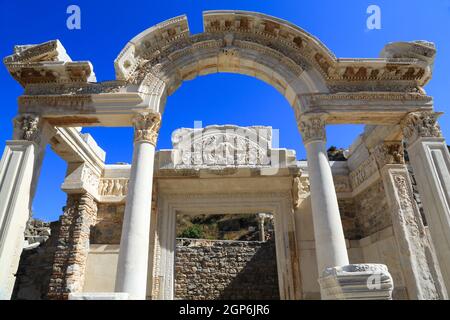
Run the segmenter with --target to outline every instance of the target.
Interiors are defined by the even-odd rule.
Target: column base
[[[381,264],[352,264],[346,266],[327,268],[319,279],[319,283],[321,288],[321,292],[322,300],[392,300],[392,292],[394,287],[392,278],[386,266]]]
[[[105,292],[107,293],[73,293],[69,294],[68,300],[129,300],[129,294],[127,293]]]

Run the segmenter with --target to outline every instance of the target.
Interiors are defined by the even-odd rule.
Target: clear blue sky
[[[421,1],[417,0],[348,0],[344,1],[298,0],[181,0],[157,1],[113,0],[109,1],[53,0],[26,1],[0,0],[0,57],[12,54],[13,45],[39,43],[59,38],[73,60],[90,60],[93,64],[98,81],[114,79],[113,61],[126,43],[138,33],[159,22],[181,14],[187,14],[191,32],[197,33],[202,31],[202,10],[233,9],[257,11],[285,19],[303,28],[319,38],[339,57],[376,57],[386,43],[394,41],[428,40],[436,43],[438,52],[433,79],[426,88],[427,92],[434,97],[437,110],[447,112],[450,100],[450,0]],[[290,106],[276,90],[261,81],[244,76],[228,74],[216,74],[186,82],[168,101],[158,144],[159,149],[171,147],[170,137],[173,130],[180,127],[192,127],[194,120],[201,120],[205,124],[269,125],[280,130],[280,146],[297,150],[298,159],[304,158],[305,154]],[[49,150],[46,156],[33,208],[36,217],[48,220],[57,219],[65,202],[65,195],[60,189],[66,170],[66,164]],[[107,163],[131,162],[132,146],[132,129],[97,128],[84,130],[92,133],[102,148],[107,151]],[[1,95],[0,120],[0,149],[4,148],[4,141],[10,139],[12,134],[12,120],[17,110],[16,98],[22,93],[22,88],[13,80],[2,65],[0,69]],[[333,126],[328,128],[328,145],[347,147],[361,130],[362,126]],[[366,29],[367,7],[372,4],[380,6],[382,15],[382,30],[370,30]],[[81,30],[67,30],[66,25],[66,9],[71,3],[81,7]],[[450,136],[450,114],[445,114],[440,122],[445,135]]]

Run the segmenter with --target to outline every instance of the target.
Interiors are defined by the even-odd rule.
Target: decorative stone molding
[[[408,223],[417,225],[418,234],[425,237],[425,231],[423,223],[421,219],[420,214],[417,210],[414,210],[415,202],[413,199],[412,187],[409,180],[404,172],[399,173],[392,173],[392,179],[394,183],[394,187],[397,194],[397,199],[399,203],[400,208],[404,213],[407,212],[411,215],[407,220]]]
[[[437,120],[442,113],[430,112],[413,112],[409,113],[401,123],[402,128],[404,137],[409,146],[419,138],[432,137],[442,138],[442,133],[439,124],[438,125]]]
[[[448,298],[442,286],[443,282],[440,275],[439,266],[432,253],[434,249],[430,246],[429,239],[418,208],[415,202],[412,186],[408,171],[404,165],[388,166],[382,169],[382,175],[391,214],[392,224],[396,241],[399,247],[399,260],[404,271],[404,278],[408,293],[409,299],[427,300],[444,299]]]
[[[194,167],[198,168],[205,167],[212,167],[225,168],[228,170],[215,173],[225,175],[234,172],[235,167],[242,167],[267,166],[278,163],[276,157],[278,150],[271,150],[272,138],[272,127],[248,127],[226,126],[217,126],[215,125],[204,128],[192,129],[183,128],[175,131],[172,136],[172,141],[174,148],[173,160],[176,167]]]
[[[53,271],[50,282],[48,295],[49,299],[67,299],[70,293],[81,293],[84,281],[84,275],[89,247],[90,231],[90,227],[95,224],[97,212],[97,203],[91,195],[87,194],[76,194],[68,196],[67,204],[63,214],[60,218],[60,228],[58,238],[59,245],[55,253],[53,265]]]
[[[378,171],[377,163],[374,155],[372,155],[367,159],[356,169],[349,174],[350,180],[351,185],[353,190],[355,190],[366,181],[373,175]]]
[[[392,278],[386,266],[381,264],[352,264],[347,266],[327,268],[319,279],[321,290],[322,300],[392,300],[392,292],[394,287]]]
[[[326,123],[326,115],[322,114],[314,114],[310,115],[301,115],[297,117],[297,123],[305,145],[315,140],[326,141],[326,131],[325,127]]]
[[[41,119],[38,115],[30,114],[22,114],[14,119],[14,140],[24,140],[33,142],[40,143],[42,130],[41,125]]]
[[[314,68],[336,91],[404,91],[408,89],[420,92],[420,88],[430,79],[432,59],[426,60],[422,59],[423,55],[404,53],[402,56],[376,59],[337,59],[330,50],[317,39],[303,30],[285,21],[255,12],[235,11],[209,11],[204,14],[205,33],[190,35],[186,15],[167,20],[145,31],[128,43],[116,59],[115,63],[117,77],[131,81],[144,78],[149,71],[156,74],[168,84],[176,81],[176,77],[194,78],[201,70],[195,70],[191,67],[185,68],[187,72],[185,77],[183,68],[179,68],[180,61],[194,54],[200,67],[208,65],[202,61],[205,53],[217,55],[224,62],[223,56],[238,63],[251,52],[266,57],[275,58],[279,65],[297,75]],[[401,90],[395,90],[394,87],[401,87]],[[216,67],[209,64],[209,68]],[[250,71],[251,67],[245,67]]]
[[[91,62],[83,61],[72,62],[71,58],[67,55],[66,50],[58,40],[54,40],[39,44],[16,46],[14,49],[14,54],[6,57],[3,61],[11,75],[24,87],[31,85],[40,84],[46,85],[50,83],[54,84],[73,83],[79,82],[84,83],[96,81]]]
[[[102,196],[126,196],[128,191],[128,187],[129,179],[125,179],[121,178],[123,179],[101,179],[99,185],[99,195]]]
[[[380,54],[381,57],[388,58],[413,58],[418,59],[429,65],[433,65],[436,54],[436,47],[434,43],[426,41],[420,40],[419,41],[405,42],[398,42],[390,43],[385,46]]]
[[[133,125],[135,130],[134,139],[135,142],[139,142],[143,141],[148,142],[153,145],[156,146],[159,131],[161,124],[161,113],[143,113],[136,115],[133,119]]]
[[[403,145],[401,141],[396,141],[392,142],[385,142],[379,145],[372,149],[372,153],[380,169],[389,164],[405,164],[404,154],[404,150]]]

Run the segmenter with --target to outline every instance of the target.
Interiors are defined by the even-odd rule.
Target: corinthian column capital
[[[133,125],[135,130],[134,135],[134,141],[136,142],[145,141],[150,143],[155,146],[157,141],[159,131],[161,124],[161,113],[142,113],[136,115],[133,119]]]
[[[437,120],[442,113],[427,111],[425,112],[414,112],[410,113],[402,120],[401,125],[404,137],[407,141],[408,145],[409,144],[413,143],[416,139],[426,137],[436,137],[440,138],[442,135],[439,124],[438,125]]]
[[[326,132],[325,128],[327,115],[325,114],[312,114],[310,115],[300,115],[297,119],[298,127],[303,139],[304,145],[316,140],[326,141]]]
[[[20,114],[13,120],[14,128],[14,140],[24,140],[34,142],[39,144],[41,140],[42,128],[41,118],[37,115],[33,114]]]

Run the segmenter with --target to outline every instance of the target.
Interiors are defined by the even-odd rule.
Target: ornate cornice
[[[141,114],[137,114],[133,119],[133,125],[135,130],[134,137],[134,142],[141,142],[143,141],[148,142],[155,146],[156,146],[159,131],[161,124],[161,113],[143,113]]]
[[[13,122],[14,124],[14,140],[24,140],[34,142],[39,144],[41,140],[42,127],[41,124],[41,119],[38,115],[30,114],[21,114],[15,118]]]
[[[401,141],[394,141],[392,142],[385,142],[379,145],[372,149],[371,153],[373,154],[376,161],[380,169],[389,164],[405,164],[404,154],[404,150],[403,145]]]
[[[419,138],[432,137],[442,138],[442,133],[440,127],[437,120],[442,113],[430,112],[412,112],[407,115],[401,123],[402,128],[404,137],[406,141],[409,145],[411,144]]]
[[[325,128],[326,122],[326,114],[314,114],[312,115],[301,115],[297,117],[297,123],[305,145],[315,140],[326,141],[326,132]]]

